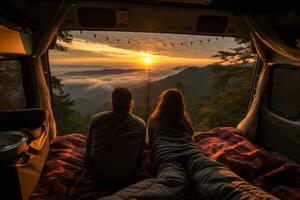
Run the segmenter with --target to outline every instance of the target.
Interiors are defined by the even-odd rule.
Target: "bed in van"
[[[237,127],[216,127],[211,131],[197,133],[194,137],[197,146],[208,158],[208,162],[216,162],[222,165],[223,174],[207,165],[198,178],[203,180],[202,194],[208,194],[208,199],[300,199],[300,28],[300,8],[291,1],[265,1],[203,0],[195,1],[189,0],[117,1],[86,1],[76,0],[48,1],[27,1],[11,0],[1,2],[0,9],[0,171],[0,199],[95,199],[99,198],[114,199],[143,199],[144,186],[137,183],[142,180],[150,179],[148,154],[149,150],[145,149],[143,163],[136,180],[137,184],[127,188],[100,186],[93,183],[86,173],[84,164],[85,146],[85,136],[76,133],[65,136],[57,136],[54,114],[48,55],[48,49],[55,39],[59,30],[85,30],[147,32],[240,37],[250,39],[252,43],[252,49],[257,53],[258,58],[253,76],[247,114]],[[186,199],[196,199],[192,192],[186,194]],[[164,192],[158,189],[151,192],[158,193]]]

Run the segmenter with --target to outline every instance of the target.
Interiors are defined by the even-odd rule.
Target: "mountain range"
[[[187,97],[197,96],[206,94],[207,90],[209,89],[213,82],[213,72],[211,71],[211,67],[201,67],[203,68],[195,67],[186,67],[182,70],[175,74],[162,79],[156,81],[150,82],[150,103],[154,105],[154,103],[161,92],[162,91],[169,88],[176,87],[180,89],[184,92]],[[111,91],[99,90],[92,97],[88,98],[79,98],[75,99],[74,108],[81,113],[84,114],[92,113],[96,111],[105,110],[109,108],[107,97],[110,97]],[[136,107],[144,106],[146,98],[147,92],[147,85],[143,84],[145,85],[140,86],[136,86],[131,88],[133,93],[134,98]],[[77,90],[76,92],[81,92]]]

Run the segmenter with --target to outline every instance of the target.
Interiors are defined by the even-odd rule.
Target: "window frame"
[[[283,69],[298,70],[300,71],[299,67],[294,65],[288,64],[275,64],[270,67],[269,79],[267,87],[267,92],[268,90],[266,101],[266,106],[268,110],[274,114],[287,120],[290,121],[296,122],[300,120],[300,114],[298,114],[298,116],[294,118],[287,117],[287,116],[279,112],[275,111],[272,107],[272,99],[273,87],[275,70],[278,69]]]
[[[43,55],[41,59],[42,59],[43,69],[43,73],[45,77],[46,83],[49,91],[50,97],[51,106],[53,114],[55,115],[55,110],[53,92],[52,81],[51,77],[51,73],[49,61],[49,48],[48,48],[44,55]]]
[[[251,83],[251,87],[249,92],[247,109],[246,113],[248,112],[251,107],[251,105],[253,101],[255,93],[256,93],[257,85],[259,78],[260,75],[263,67],[263,62],[259,56],[257,56],[255,67],[253,71],[253,73]]]
[[[36,107],[37,98],[36,97],[36,91],[34,88],[35,76],[33,76],[33,70],[31,70],[29,64],[28,65],[29,57],[27,56],[0,56],[0,60],[3,61],[17,61],[20,63],[21,71],[22,82],[24,91],[25,99],[25,106],[23,109]]]

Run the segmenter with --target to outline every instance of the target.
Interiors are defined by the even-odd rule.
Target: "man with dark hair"
[[[86,150],[86,164],[89,175],[96,181],[100,183],[125,184],[129,182],[135,175],[141,164],[145,139],[146,130],[144,121],[131,113],[133,106],[132,93],[128,88],[124,87],[120,88],[116,88],[112,94],[112,111],[107,111],[96,114],[92,119],[87,139]]]

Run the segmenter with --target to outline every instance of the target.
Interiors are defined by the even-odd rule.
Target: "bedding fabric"
[[[235,173],[254,185],[281,199],[300,199],[300,166],[295,164],[285,162],[279,158],[273,156],[269,153],[242,137],[242,135],[234,128],[226,127],[224,128],[218,128],[206,133],[197,134],[194,138],[199,149],[213,159],[221,163],[226,167],[230,169]]]
[[[260,199],[276,199],[276,198],[245,181],[235,174],[231,172],[221,164],[203,155],[200,151],[194,144],[192,140],[188,141],[184,138],[161,138],[154,141],[151,150],[151,159],[157,178],[154,178],[142,181],[128,187],[114,194],[114,195],[103,198],[100,200],[120,200],[133,199],[146,200],[150,199],[169,200],[176,200],[185,199],[185,193],[188,187],[191,187],[196,198],[197,199],[230,199],[237,200]]]
[[[74,199],[78,199],[82,200],[87,199],[94,199],[112,194],[124,187],[125,186],[114,186],[116,187],[101,185],[96,185],[89,177],[85,168],[84,160],[85,156],[85,146],[86,136],[79,134],[72,134],[64,136],[58,136],[52,143],[50,147],[50,152],[49,159],[47,163],[38,185],[30,198],[32,200],[51,200]],[[149,160],[144,159],[142,166],[135,181],[135,182],[149,178],[151,176],[148,172]],[[148,151],[144,151],[145,158],[148,158]]]
[[[282,199],[299,199],[300,180],[299,165],[290,164],[271,156],[266,152],[252,144],[242,137],[236,129],[232,128],[220,128],[207,133],[198,134],[194,138],[198,148],[206,155],[213,159],[210,159],[200,153],[188,155],[182,162],[162,162],[158,170],[158,178],[151,178],[150,172],[149,151],[144,151],[144,161],[136,179],[130,187],[120,186],[116,187],[101,185],[97,185],[93,183],[84,169],[85,145],[85,136],[78,134],[73,134],[65,136],[59,136],[51,145],[50,156],[46,166],[34,193],[30,196],[30,200],[49,199],[97,199],[99,198],[117,200],[128,199],[175,199],[170,196],[182,198],[183,192],[186,188],[186,179],[190,179],[193,183],[189,189],[193,189],[196,196],[205,199],[270,199],[276,198],[253,186],[254,185],[260,187],[273,195]],[[188,168],[189,173],[185,173],[184,168]],[[185,197],[184,199],[192,199],[192,197]],[[234,173],[227,169],[231,169]],[[240,178],[244,178],[247,182]]]

